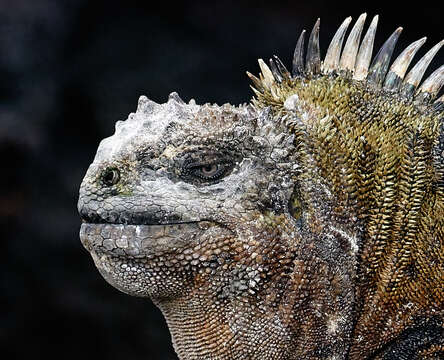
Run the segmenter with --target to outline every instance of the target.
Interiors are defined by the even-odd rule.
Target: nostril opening
[[[102,172],[101,176],[102,182],[105,186],[110,186],[114,185],[118,183],[120,179],[120,173],[118,169],[113,167],[109,167],[111,168],[107,168]]]

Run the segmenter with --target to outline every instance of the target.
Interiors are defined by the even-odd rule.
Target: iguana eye
[[[106,168],[101,175],[101,179],[104,185],[107,186],[111,186],[116,184],[120,179],[120,173],[118,169],[116,168]]]
[[[199,148],[197,151],[191,151],[184,153],[178,157],[177,164],[179,167],[178,175],[185,181],[191,183],[205,185],[213,184],[229,174],[240,160],[240,156],[233,151],[229,151],[223,149],[215,153],[209,150]]]
[[[227,164],[220,164],[215,163],[211,164],[207,164],[203,165],[195,166],[191,169],[191,175],[192,175],[206,181],[213,181],[218,179],[224,176],[228,168]]]
[[[220,165],[216,164],[209,164],[211,165],[206,165],[201,167],[200,170],[203,176],[210,177],[212,177],[217,174],[218,170],[219,172]]]

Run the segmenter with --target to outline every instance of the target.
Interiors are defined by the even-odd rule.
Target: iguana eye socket
[[[198,185],[208,185],[216,183],[231,172],[240,160],[240,156],[233,151],[222,149],[216,153],[210,150],[201,148],[184,153],[178,157],[177,162],[179,169],[178,174],[184,181]]]
[[[228,164],[223,164],[214,163],[210,164],[207,164],[196,166],[191,167],[191,175],[205,181],[213,181],[223,177],[226,173],[229,167]]]
[[[116,184],[120,179],[120,173],[118,169],[116,168],[107,168],[102,172],[101,177],[101,179],[104,185],[107,186],[111,186]]]
[[[210,184],[216,182],[228,174],[232,170],[234,166],[231,162],[225,162],[220,160],[212,159],[214,160],[204,161],[205,160],[189,162],[182,167],[181,176],[185,181],[193,183]]]

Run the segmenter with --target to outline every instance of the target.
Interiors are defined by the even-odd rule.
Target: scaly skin
[[[260,88],[252,104],[247,106],[185,104],[173,93],[166,104],[158,105],[142,96],[136,113],[117,125],[115,134],[102,142],[80,188],[79,209],[82,218],[81,239],[105,279],[117,288],[129,294],[151,298],[164,314],[173,337],[173,344],[180,359],[230,360],[234,359],[277,360],[306,359],[390,359],[439,358],[444,355],[443,300],[444,176],[442,110],[337,74],[290,79]]]

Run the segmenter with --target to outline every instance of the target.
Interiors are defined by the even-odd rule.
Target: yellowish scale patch
[[[281,118],[296,135],[301,169],[301,181],[327,184],[335,199],[331,216],[340,216],[348,213],[357,215],[363,230],[362,245],[358,253],[360,266],[358,276],[359,314],[354,337],[363,341],[355,341],[350,354],[358,354],[365,349],[375,347],[402,331],[417,316],[441,312],[444,299],[443,280],[444,248],[444,189],[439,186],[433,156],[433,147],[437,144],[441,114],[436,112],[431,106],[415,104],[414,100],[341,75],[328,75],[309,78],[299,78],[266,84],[262,81],[255,91],[256,97],[252,102],[259,108],[270,107],[276,117]],[[304,212],[315,213],[316,209],[309,204]],[[403,305],[411,303],[416,305],[407,308]],[[387,320],[393,325],[387,327]]]

